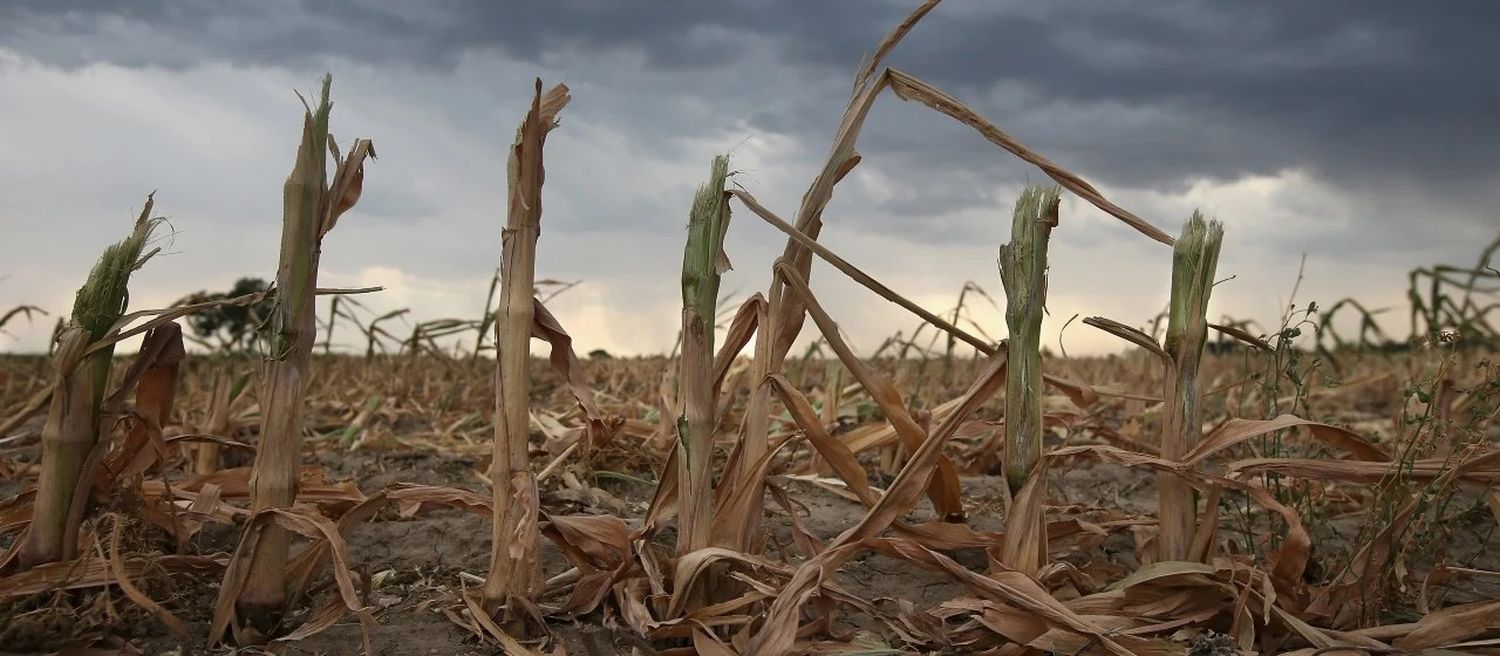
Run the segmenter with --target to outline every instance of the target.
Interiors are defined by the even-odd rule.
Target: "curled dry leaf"
[[[359,596],[349,564],[348,548],[338,528],[330,521],[320,515],[298,508],[268,508],[255,514],[246,525],[240,541],[226,568],[224,582],[217,599],[209,634],[209,643],[216,644],[222,640],[226,629],[233,627],[237,633],[254,629],[235,625],[235,600],[246,582],[251,562],[262,532],[256,529],[272,522],[305,537],[325,542],[334,567],[333,571],[343,612],[353,612],[361,623],[365,654],[374,654],[369,637],[369,628],[373,624],[372,609],[366,608]],[[241,641],[252,637],[241,635]]]
[[[1197,464],[1214,455],[1254,437],[1281,430],[1305,426],[1313,437],[1331,446],[1344,450],[1359,460],[1373,462],[1387,462],[1391,459],[1389,455],[1362,436],[1346,428],[1307,420],[1291,415],[1283,415],[1269,420],[1255,420],[1232,418],[1206,436],[1182,458],[1186,464]]]
[[[723,342],[714,357],[714,370],[713,374],[714,398],[719,396],[725,379],[738,354],[746,347],[759,328],[759,316],[767,310],[767,302],[762,294],[756,293],[750,296],[735,313],[724,335]]]
[[[620,421],[607,422],[598,407],[584,371],[572,347],[572,339],[541,301],[534,298],[532,337],[546,341],[552,348],[548,359],[555,371],[567,381],[568,387],[586,417],[587,432],[586,453],[600,445],[611,435],[609,425],[613,424],[615,428],[619,427]]]

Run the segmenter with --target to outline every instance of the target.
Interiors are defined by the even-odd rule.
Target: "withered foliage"
[[[1483,348],[1465,348],[1462,327],[1432,331],[1408,350],[1340,354],[1337,372],[1310,364],[1290,316],[1270,335],[1233,321],[1209,325],[1205,311],[1221,237],[1215,224],[1194,218],[1180,243],[942,91],[883,62],[937,2],[928,0],[889,33],[861,68],[826,161],[786,221],[735,184],[722,158],[695,199],[684,258],[681,357],[579,359],[536,280],[546,137],[570,98],[566,87],[536,88],[511,150],[502,260],[483,319],[426,321],[406,340],[376,326],[403,313],[379,315],[361,327],[363,357],[313,354],[316,250],[297,262],[299,285],[222,300],[125,315],[86,339],[71,331],[69,361],[104,352],[126,337],[147,333],[147,347],[100,382],[99,437],[69,509],[77,520],[56,563],[17,558],[36,523],[40,412],[65,379],[42,363],[15,356],[0,363],[0,595],[0,644],[140,652],[133,639],[167,639],[189,651],[233,641],[276,649],[353,620],[363,636],[357,650],[380,653],[372,629],[398,610],[385,592],[403,572],[371,566],[354,538],[378,525],[453,516],[488,527],[487,572],[434,568],[421,573],[423,595],[402,610],[438,616],[505,652],[753,655],[938,653],[1045,654],[1393,653],[1429,649],[1500,654],[1500,598],[1492,585],[1500,559],[1483,539],[1500,521],[1500,449],[1495,445],[1500,373]],[[837,185],[861,160],[855,146],[867,115],[886,90],[947,115],[1040,170],[1062,191],[1032,191],[1014,225],[1046,234],[1012,235],[1002,262],[1012,341],[995,340],[964,308],[983,288],[968,283],[952,310],[928,310],[817,241]],[[1070,239],[1055,194],[1072,193],[1178,253],[1166,335],[1097,316],[1082,321],[1141,348],[1122,357],[1054,358],[1038,349],[1047,241]],[[173,319],[208,308],[270,300],[300,309],[268,364],[185,353]],[[341,156],[326,134],[326,105],[310,116],[298,169],[308,181],[304,231],[313,245],[358,198],[368,141]],[[812,277],[815,259],[911,314],[920,325],[862,356],[842,333]],[[733,307],[717,296],[730,212],[736,205],[788,237],[768,289]],[[882,559],[947,586],[943,598],[874,593],[857,578]],[[441,457],[457,466],[362,488],[354,461]],[[273,600],[278,610],[240,627],[248,590]],[[444,351],[435,337],[473,332],[473,354]],[[812,522],[811,505],[849,501],[838,522]],[[1242,349],[1204,352],[1212,328]],[[349,305],[330,304],[329,321],[361,321]],[[789,357],[806,324],[816,349]],[[1106,471],[1124,487],[1078,484]],[[533,338],[550,343],[546,362],[530,357]],[[1475,331],[1485,315],[1466,299],[1467,315]],[[1436,301],[1413,310],[1439,324]],[[246,382],[257,365],[267,367],[259,388]],[[496,360],[480,354],[492,329]]]

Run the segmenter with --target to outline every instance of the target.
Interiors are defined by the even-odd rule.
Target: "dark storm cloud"
[[[441,1],[425,3],[361,0],[298,2],[283,0],[234,3],[190,2],[52,2],[48,0],[21,0],[0,9],[8,39],[35,31],[107,31],[112,20],[141,22],[188,41],[214,35],[215,43],[203,45],[207,55],[258,63],[288,63],[325,53],[416,66],[448,67],[465,51],[495,49],[518,59],[535,59],[562,45],[592,52],[624,47],[640,48],[656,66],[688,69],[711,68],[734,61],[734,45],[688,38],[694,29],[713,28],[778,37],[800,59],[844,59],[868,46],[868,33],[884,29],[903,7],[862,1],[800,3],[793,0],[763,2],[709,3],[684,0],[617,2],[606,0]],[[58,50],[39,54],[60,63],[77,64],[101,57],[125,64],[183,66],[199,63],[161,50],[126,47],[88,52]]]
[[[1476,2],[1418,6],[1405,1],[1298,3],[1061,3],[1034,17],[997,14],[986,20],[950,21],[940,41],[930,39],[902,55],[903,62],[941,84],[972,92],[997,79],[1017,79],[1047,103],[1116,103],[1122,108],[1158,108],[1166,118],[1148,122],[1140,131],[1069,126],[1073,136],[1058,135],[1063,148],[1077,151],[1079,167],[1108,170],[1125,184],[1157,183],[1160,176],[1190,171],[1224,178],[1305,163],[1331,179],[1347,179],[1369,174],[1417,175],[1436,181],[1494,169],[1493,117],[1500,104],[1492,67],[1500,51],[1500,3]]]
[[[1346,188],[1380,191],[1390,179],[1417,180],[1437,196],[1495,177],[1500,132],[1492,129],[1500,98],[1491,64],[1500,57],[1500,3],[1476,0],[1421,6],[1401,0],[1227,3],[1203,1],[1122,3],[1087,0],[1011,3],[949,1],[925,20],[890,61],[944,88],[1032,145],[1105,185],[1172,190],[1199,178],[1224,180],[1300,167]],[[913,3],[860,0],[700,2],[688,1],[539,0],[406,3],[369,0],[243,2],[22,2],[0,8],[0,44],[65,67],[106,59],[123,65],[181,67],[219,60],[251,65],[311,65],[328,56],[421,69],[452,69],[466,53],[492,52],[521,62],[625,52],[636,53],[686,95],[704,87],[705,78],[739,74],[751,50],[768,47],[788,70],[835,71],[838,80]],[[862,150],[919,172],[894,184],[937,183],[947,171],[965,170],[980,178],[1016,175],[1007,157],[957,126],[934,127],[947,119],[882,107],[862,139]],[[746,126],[824,144],[844,88],[807,89],[796,79],[778,81],[773,89],[717,86],[713,100],[742,115]],[[633,131],[664,133],[684,129],[682,116],[622,97],[619,118]],[[963,185],[953,193],[926,195],[918,206],[904,206],[901,193],[887,203],[889,212],[956,210],[988,200],[984,191]],[[148,30],[152,40],[132,39],[132,28]],[[568,69],[570,81],[596,73]]]

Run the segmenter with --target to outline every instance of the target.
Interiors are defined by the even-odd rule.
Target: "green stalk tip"
[[[163,220],[159,218],[148,218],[152,202],[148,199],[145,210],[137,221],[131,234],[123,240],[106,248],[75,297],[71,319],[87,331],[91,340],[101,339],[123,315],[128,298],[128,285],[130,274],[141,266],[145,260],[142,256],[146,243],[150,240],[154,228]]]
[[[1009,332],[1004,464],[1007,477],[1013,490],[1019,490],[1040,457],[1042,432],[1041,413],[1041,391],[1042,379],[1040,350],[1041,328],[1046,299],[1047,252],[1052,228],[1057,225],[1061,188],[1030,185],[1021,194],[1014,209],[1011,241],[1001,247],[999,261],[1002,284],[1006,294],[1006,324]]]
[[[1206,220],[1200,211],[1195,211],[1191,219],[1187,222],[1179,239],[1174,247],[1171,297],[1165,349],[1174,353],[1174,346],[1186,337],[1189,331],[1206,333],[1206,323],[1203,319],[1212,288],[1223,237],[1223,228],[1219,220]]]

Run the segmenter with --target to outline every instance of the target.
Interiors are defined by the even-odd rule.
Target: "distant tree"
[[[243,306],[224,306],[188,315],[186,320],[193,333],[203,341],[213,340],[220,349],[228,351],[247,351],[254,343],[254,337],[260,325],[270,316],[272,301],[267,299],[254,304]],[[229,299],[268,290],[269,284],[261,278],[245,277],[237,280],[229,291],[213,293],[202,291],[189,295],[177,303],[182,305]]]

